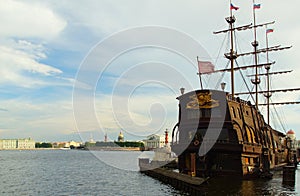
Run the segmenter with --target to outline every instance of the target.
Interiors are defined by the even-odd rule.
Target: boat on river
[[[281,102],[273,103],[271,100],[272,93],[276,93],[300,90],[299,88],[289,89],[277,89],[275,90],[270,88],[270,78],[272,75],[289,73],[292,71],[283,71],[271,72],[271,69],[275,62],[270,62],[268,55],[269,52],[285,50],[291,48],[291,46],[284,47],[280,46],[268,46],[268,41],[265,48],[261,48],[257,38],[257,28],[265,28],[266,39],[268,40],[267,35],[273,31],[269,26],[275,22],[260,24],[256,23],[255,11],[261,7],[253,1],[253,23],[236,27],[235,25],[236,19],[233,12],[239,9],[230,2],[230,16],[226,18],[229,28],[224,30],[214,32],[214,34],[219,34],[224,33],[228,35],[230,46],[229,52],[225,53],[224,56],[228,61],[228,67],[215,71],[213,63],[197,59],[199,70],[199,74],[201,89],[185,93],[182,87],[181,94],[177,99],[179,100],[179,115],[178,122],[173,129],[172,136],[171,149],[178,157],[178,168],[180,173],[188,174],[192,176],[200,177],[209,176],[235,176],[244,178],[259,177],[272,177],[271,171],[289,164],[294,164],[296,160],[295,155],[296,151],[293,147],[294,139],[285,132],[280,130],[275,130],[270,124],[270,105],[299,104],[300,102]],[[203,88],[202,80],[207,74],[211,75],[226,72],[230,72],[231,92],[224,91],[225,87],[225,83],[221,83],[221,89],[207,89]],[[239,53],[236,48],[235,40],[235,36],[238,31],[253,31],[255,40],[251,43],[253,51],[245,53]],[[244,92],[235,92],[235,80],[234,78],[236,70],[243,75],[243,70],[247,70],[252,69],[254,74],[247,76],[251,77],[252,87]],[[253,64],[247,65],[239,65],[237,59],[242,58],[247,56],[252,56],[253,60]],[[265,90],[260,90],[261,80],[264,77],[267,84]],[[260,110],[261,106],[266,106],[267,110],[266,119]],[[266,55],[266,61],[261,63],[258,55]],[[264,95],[265,99],[265,103],[259,103],[259,95]]]
[[[70,150],[72,148],[68,147],[63,147],[58,149],[66,151],[64,150]]]

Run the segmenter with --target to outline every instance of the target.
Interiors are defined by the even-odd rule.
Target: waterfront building
[[[71,140],[73,141],[68,142],[69,147],[73,147],[71,146],[76,147],[80,147],[82,144],[82,142],[78,142]]]
[[[34,149],[35,147],[35,141],[30,138],[27,138],[23,139],[17,139],[17,148],[20,149]]]
[[[164,146],[165,144],[165,136],[163,135],[154,134],[147,136],[147,139],[143,140],[145,148],[147,149],[151,149],[160,148]]]
[[[0,142],[0,149],[16,149],[17,147],[17,143],[15,139],[2,139]]]
[[[120,130],[120,132],[118,136],[118,142],[124,142],[124,136]]]
[[[56,142],[52,143],[53,148],[68,148],[73,147],[77,148],[75,147],[80,147],[82,144],[82,142],[77,142],[72,140],[68,142]]]
[[[1,150],[8,149],[34,149],[35,147],[35,141],[30,138],[26,138],[24,139],[0,139],[0,148]]]

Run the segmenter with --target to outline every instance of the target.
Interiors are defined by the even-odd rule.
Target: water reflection
[[[275,171],[273,178],[269,180],[263,179],[243,180],[231,178],[225,178],[211,179],[205,191],[205,195],[263,195],[300,195],[300,169],[299,166],[296,172],[296,182],[291,184],[283,184],[282,179],[282,171]]]

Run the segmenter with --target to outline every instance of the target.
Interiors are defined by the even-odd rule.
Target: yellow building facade
[[[35,141],[30,138],[27,138],[23,139],[0,139],[0,150],[18,149],[34,149],[35,147]]]

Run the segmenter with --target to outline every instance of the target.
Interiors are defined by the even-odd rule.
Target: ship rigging
[[[274,31],[272,30],[274,29],[268,28],[268,25],[272,25],[276,22],[274,21],[260,24],[256,24],[256,10],[260,8],[260,4],[256,4],[254,0],[253,1],[253,23],[241,26],[235,27],[236,19],[232,12],[239,9],[239,7],[234,6],[230,0],[230,16],[225,19],[229,25],[228,29],[212,32],[215,34],[225,33],[229,33],[230,47],[230,51],[223,56],[230,61],[230,68],[215,70],[210,72],[198,73],[200,78],[201,88],[203,89],[202,85],[201,75],[210,74],[221,72],[230,72],[231,86],[231,96],[233,97],[243,95],[250,95],[250,96],[254,102],[257,110],[259,110],[259,106],[267,106],[267,124],[270,124],[270,105],[279,105],[300,104],[300,101],[272,102],[271,103],[271,98],[274,93],[286,92],[299,91],[300,88],[278,89],[271,89],[271,85],[270,78],[272,75],[292,73],[292,70],[276,71],[270,72],[271,68],[276,62],[274,61],[270,62],[269,56],[269,52],[275,52],[284,50],[292,48],[292,46],[283,46],[279,45],[273,46],[269,46],[268,34]],[[235,31],[246,31],[248,30],[253,30],[254,40],[251,44],[253,47],[253,51],[250,52],[238,53],[236,47],[235,40],[236,42]],[[255,69],[255,74],[247,75],[249,77],[255,77],[251,81],[254,85],[255,91],[251,88],[246,83],[248,91],[246,92],[235,92],[235,71],[247,70],[245,69]],[[265,36],[266,48],[258,48],[259,44],[257,37],[257,28],[262,28],[265,27]],[[254,56],[254,64],[248,65],[239,66],[237,59],[238,57],[249,56],[251,55]],[[260,77],[262,76],[265,77],[266,83],[266,90],[259,90],[261,81]],[[260,63],[258,58],[260,53],[266,53],[266,62]],[[265,103],[259,103],[259,94],[263,94],[265,98]],[[264,73],[259,73],[259,68],[265,68]],[[251,96],[255,94],[255,99]],[[219,81],[221,81],[221,77]]]
[[[270,125],[270,105],[289,104],[299,104],[299,101],[280,102],[272,103],[271,98],[273,93],[296,91],[300,90],[300,88],[282,89],[271,89],[270,75],[290,73],[292,70],[274,72],[270,72],[271,68],[275,63],[269,60],[269,52],[285,50],[291,48],[291,46],[283,46],[278,45],[269,47],[268,40],[268,33],[274,31],[267,26],[275,23],[275,21],[261,24],[256,24],[256,10],[260,8],[260,4],[256,4],[253,0],[253,23],[246,25],[235,27],[236,18],[232,13],[240,8],[236,6],[234,6],[230,0],[230,16],[225,18],[230,28],[215,32],[213,34],[228,33],[230,44],[229,52],[224,54],[224,57],[229,60],[230,67],[218,70],[214,70],[214,65],[210,62],[197,60],[199,68],[199,77],[201,86],[201,90],[197,90],[186,93],[182,92],[182,95],[177,98],[179,101],[179,119],[172,132],[172,141],[171,145],[172,151],[178,155],[178,163],[179,171],[195,176],[232,175],[246,177],[261,176],[267,177],[271,176],[270,170],[289,164],[293,162],[293,151],[289,146],[290,139],[283,133],[274,129]],[[219,73],[230,72],[231,93],[224,92],[225,82],[222,83],[222,91],[203,88],[202,79],[203,75]],[[251,43],[254,51],[243,53],[239,53],[236,48],[235,37],[236,31],[253,30],[253,35],[254,39]],[[247,70],[254,69],[255,73],[250,75],[252,84],[252,88],[245,82],[248,92],[236,92],[235,87],[235,71]],[[266,43],[266,48],[259,48],[259,43],[257,37],[257,28],[265,27]],[[249,65],[238,66],[237,58],[252,55],[254,63]],[[267,122],[258,108],[263,105],[267,105]],[[261,77],[266,77],[266,90],[260,90]],[[242,96],[247,95],[254,100],[254,104],[237,96]],[[260,103],[258,98],[259,94],[263,94],[266,99],[266,103]],[[266,54],[266,62],[261,63],[259,57],[262,52]],[[261,68],[265,68],[264,72],[260,73]],[[242,76],[243,80],[247,80]]]

